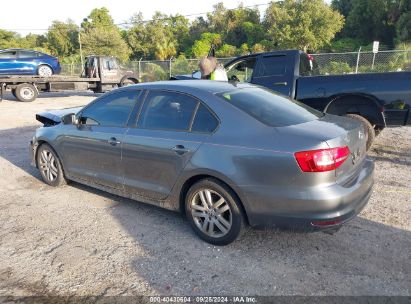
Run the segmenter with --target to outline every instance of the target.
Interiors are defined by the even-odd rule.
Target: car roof
[[[169,80],[167,81],[163,81],[144,83],[134,85],[143,89],[156,89],[171,90],[191,92],[195,91],[200,92],[198,91],[208,92],[213,94],[217,93],[230,91],[239,88],[255,87],[254,85],[246,83],[230,81],[224,81],[202,80]]]

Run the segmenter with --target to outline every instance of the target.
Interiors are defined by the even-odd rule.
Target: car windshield
[[[322,113],[299,102],[277,94],[267,89],[255,87],[256,88],[244,88],[216,94],[217,95],[234,106],[242,110],[259,121],[271,127],[280,127],[304,123],[317,119],[323,115]]]

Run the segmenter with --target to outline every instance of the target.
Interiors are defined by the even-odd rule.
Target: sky
[[[96,8],[105,7],[109,9],[111,15],[116,23],[121,23],[129,20],[134,13],[142,12],[145,20],[151,18],[155,11],[160,11],[167,14],[177,14],[185,15],[212,11],[213,5],[219,2],[223,2],[226,8],[235,8],[242,2],[244,6],[260,4],[267,4],[271,0],[210,0],[206,1],[194,0],[149,0],[143,1],[133,0],[55,0],[19,0],[17,1],[4,1],[1,6],[0,29],[12,30],[22,35],[25,35],[31,32],[37,34],[44,33],[53,20],[65,21],[70,18],[79,25],[83,19],[88,16],[92,9]],[[260,10],[264,11],[267,6],[259,6]],[[191,17],[191,19],[195,18],[196,16]]]

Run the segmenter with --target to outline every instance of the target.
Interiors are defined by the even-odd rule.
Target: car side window
[[[10,51],[6,52],[1,52],[0,54],[0,58],[3,59],[13,59],[17,58],[17,51]]]
[[[255,77],[261,77],[279,75],[284,75],[286,71],[286,61],[285,63],[286,57],[282,55],[280,56],[275,56],[263,57],[260,61],[260,63],[257,69]]]
[[[36,53],[35,52],[25,51],[20,51],[19,54],[19,58],[32,58],[36,57]]]
[[[256,58],[252,57],[253,58],[249,58],[235,62],[234,64],[228,67],[228,69],[227,73],[228,79],[233,79],[234,75],[239,81],[244,82],[251,82],[252,77],[253,73],[256,63]]]
[[[117,69],[118,67],[116,62],[113,58],[109,58],[104,60],[103,65],[106,70],[110,70]]]
[[[191,129],[193,132],[210,133],[214,132],[214,131],[217,127],[219,123],[215,116],[203,105],[201,103],[196,113],[193,124]]]
[[[196,99],[186,95],[173,92],[157,91],[159,92],[153,91],[148,94],[138,121],[138,126],[142,128],[151,129],[173,130],[182,131],[189,131],[190,125],[193,115],[198,103]]]
[[[141,92],[142,91],[130,90],[115,92],[102,96],[94,103],[84,109],[81,114],[80,123],[86,125],[93,125],[108,126],[121,127],[126,125],[130,114],[135,105],[142,101],[138,98]]]

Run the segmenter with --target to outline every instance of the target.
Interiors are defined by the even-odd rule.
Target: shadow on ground
[[[65,97],[82,96],[93,97],[93,96],[97,97],[101,95],[101,93],[95,93],[91,91],[64,91],[60,92],[40,92],[37,98],[37,99],[50,98]],[[7,90],[3,96],[3,100],[5,100],[19,102],[20,102],[8,91]]]

